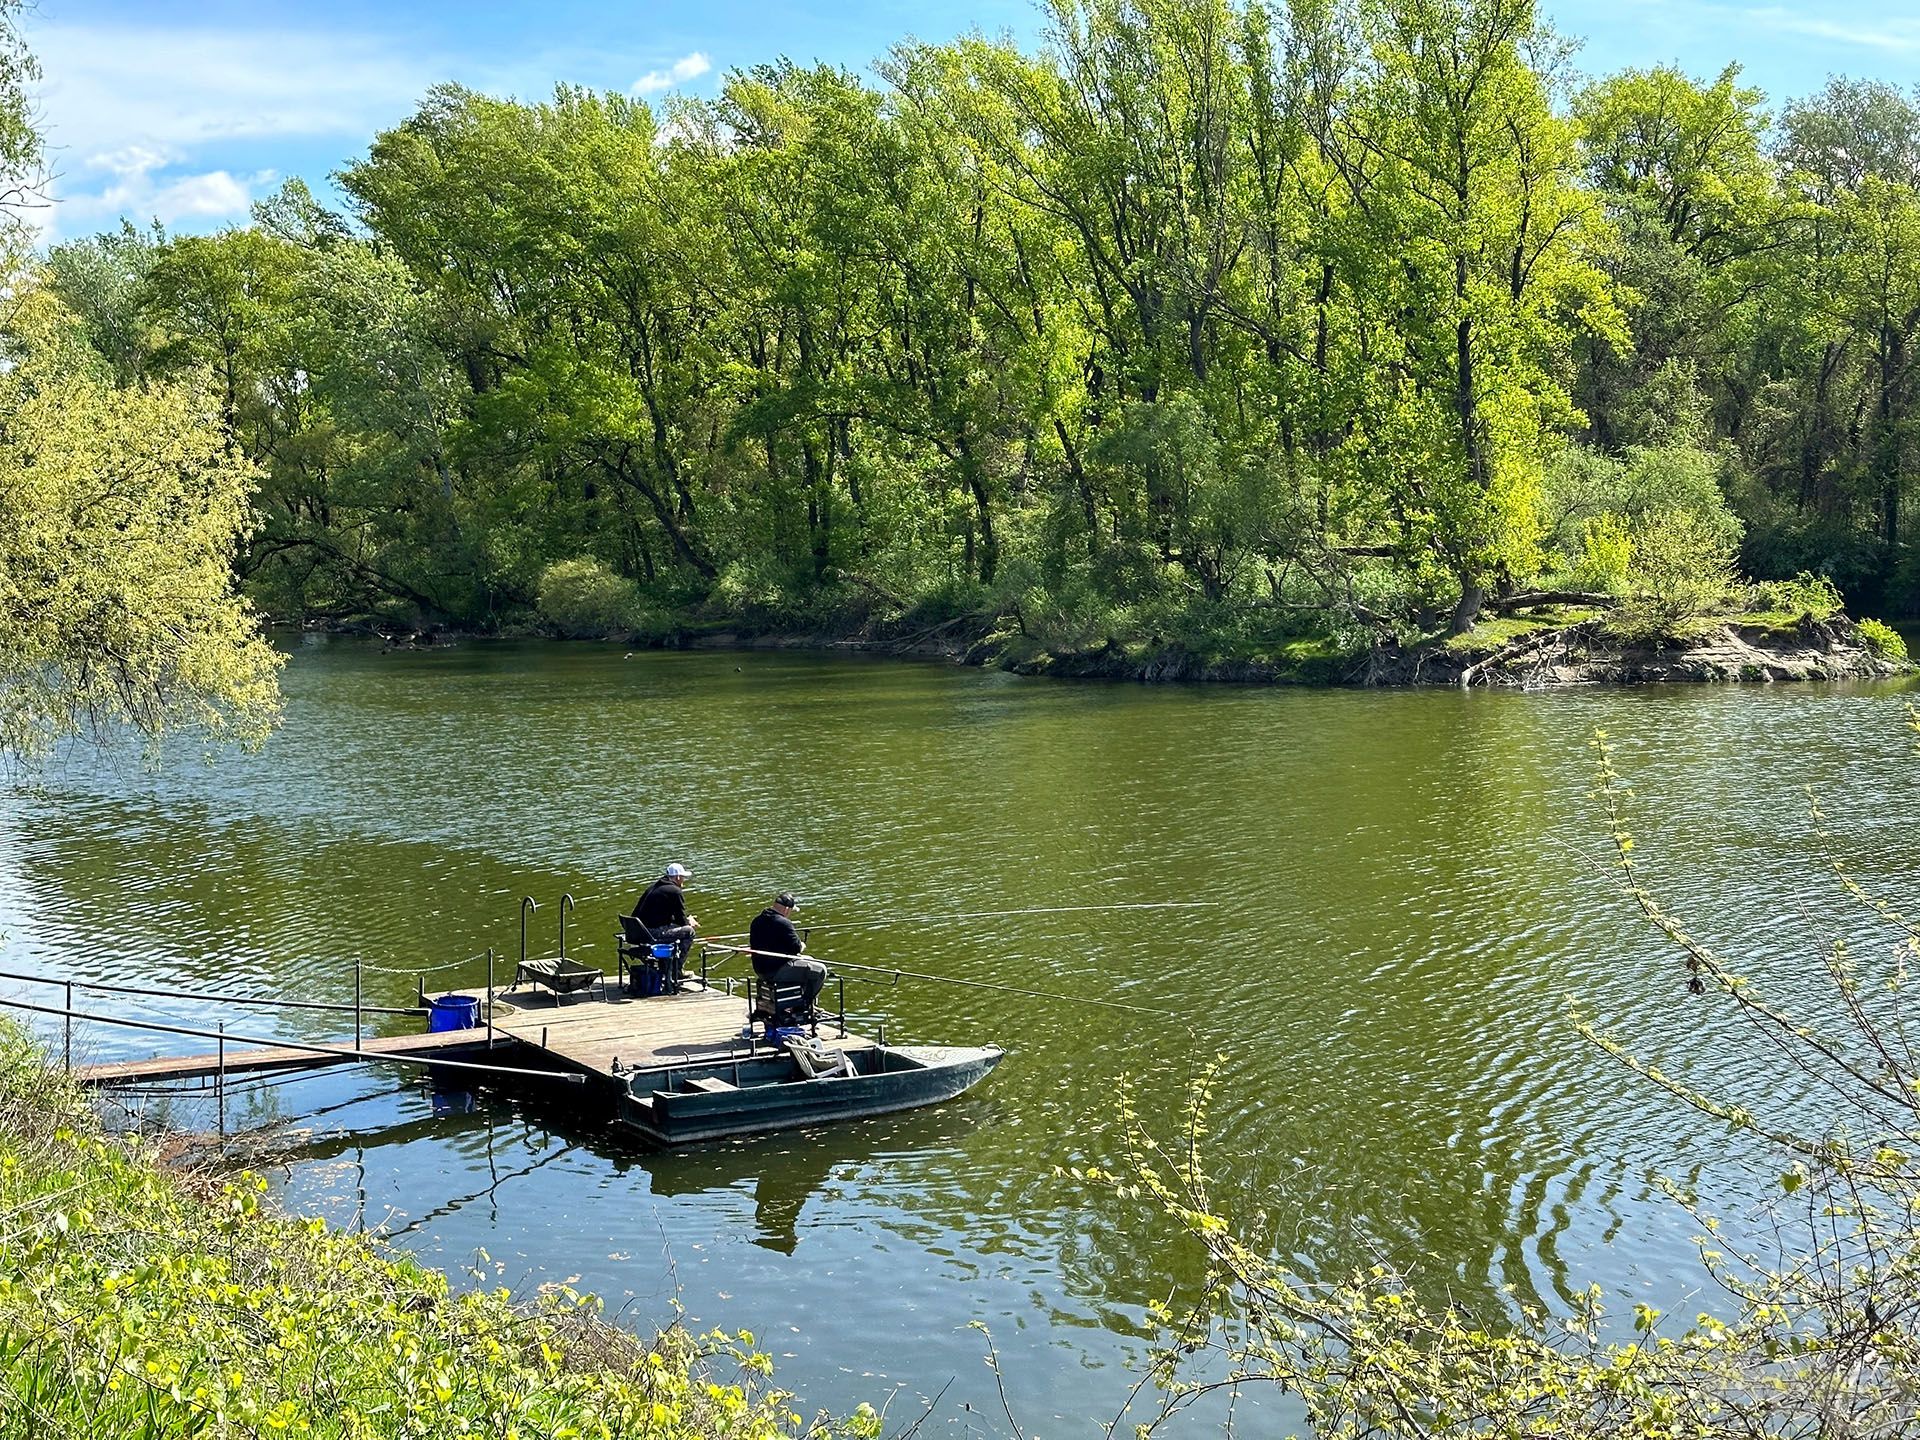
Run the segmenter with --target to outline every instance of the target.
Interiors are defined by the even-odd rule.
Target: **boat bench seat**
[[[737,1087],[729,1082],[713,1077],[696,1077],[689,1079],[686,1083],[689,1089],[709,1093],[726,1093],[735,1091]]]

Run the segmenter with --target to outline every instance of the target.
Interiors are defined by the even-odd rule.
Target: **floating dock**
[[[220,1133],[225,1134],[228,1089],[244,1077],[353,1064],[396,1064],[422,1067],[452,1080],[511,1081],[577,1088],[608,1108],[615,1122],[658,1144],[671,1145],[884,1114],[941,1102],[965,1091],[994,1068],[1005,1053],[997,1046],[891,1046],[848,1030],[843,1007],[769,1038],[767,1018],[754,1016],[747,991],[691,979],[678,994],[634,994],[563,958],[518,967],[529,988],[457,990],[405,1009],[365,1007],[356,966],[353,1005],[302,999],[278,1003],[353,1023],[352,1040],[304,1041],[242,1034],[221,1017],[213,1030],[73,1009],[75,988],[221,1006],[273,1005],[263,997],[176,992],[42,976],[11,977],[64,988],[68,1004],[58,1007],[0,996],[0,1005],[61,1019],[66,1069],[81,1083],[102,1088],[182,1085],[212,1092]],[[74,1023],[110,1025],[215,1043],[214,1052],[73,1065]],[[366,1022],[375,1015],[431,1022],[427,1031],[365,1038]]]
[[[626,1073],[747,1057],[757,1049],[742,1033],[748,1018],[747,996],[695,986],[677,994],[635,998],[613,990],[557,998],[533,989],[496,993],[492,1031],[498,1039],[563,1066],[624,1093]],[[821,1043],[846,1049],[869,1046],[873,1040],[844,1030],[835,1017],[823,1017],[819,1027]],[[471,1038],[476,1031],[445,1032],[442,1039]],[[478,999],[485,1011],[485,991],[455,992]],[[759,1042],[757,1053],[766,1054],[775,1048]]]
[[[385,1061],[465,1068],[551,1071],[616,1095],[625,1095],[627,1072],[659,1070],[770,1053],[764,1041],[757,1046],[743,1034],[749,1011],[745,995],[696,985],[678,994],[635,998],[607,986],[565,997],[532,988],[493,992],[491,1007],[485,989],[448,992],[478,1002],[481,1024],[472,1028],[353,1040],[274,1045],[195,1055],[112,1062],[73,1067],[76,1080],[95,1086],[236,1078],[244,1074]],[[840,1048],[861,1048],[875,1043],[828,1018],[819,1025],[821,1043]]]

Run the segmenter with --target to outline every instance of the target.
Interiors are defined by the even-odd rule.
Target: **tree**
[[[1738,66],[1728,66],[1711,85],[1695,81],[1672,66],[1620,72],[1588,86],[1575,97],[1573,112],[1580,128],[1580,151],[1587,181],[1601,197],[1620,239],[1598,256],[1624,297],[1631,347],[1602,343],[1586,346],[1576,397],[1585,409],[1592,439],[1604,448],[1663,442],[1673,426],[1689,424],[1700,394],[1718,390],[1725,421],[1737,427],[1744,402],[1743,341],[1773,277],[1776,250],[1789,235],[1776,174],[1762,146],[1767,120],[1760,91],[1738,84]]]
[[[253,524],[250,501],[255,472],[231,450],[212,391],[203,383],[116,385],[83,341],[78,323],[42,285],[15,294],[3,332],[10,364],[0,376],[0,753],[31,757],[71,734],[102,738],[124,723],[151,736],[182,726],[245,741],[260,739],[277,715],[279,654],[260,635],[257,616],[235,592],[233,554]]]
[[[1589,259],[1604,224],[1592,194],[1578,184],[1574,128],[1552,110],[1549,63],[1529,63],[1545,42],[1531,0],[1377,0],[1359,7],[1361,54],[1341,86],[1351,97],[1327,123],[1328,144],[1350,199],[1339,250],[1350,288],[1376,336],[1375,379],[1365,404],[1369,430],[1379,438],[1367,461],[1371,476],[1405,533],[1454,583],[1453,632],[1468,629],[1491,589],[1537,569],[1540,455],[1575,416],[1555,363],[1577,328],[1594,327],[1618,337],[1618,319],[1605,278]]]
[[[251,527],[252,468],[235,454],[203,374],[172,385],[140,381],[132,364],[110,365],[89,342],[100,314],[125,312],[104,285],[99,313],[83,321],[63,304],[39,271],[22,260],[17,210],[34,194],[40,153],[23,86],[37,72],[18,32],[18,5],[0,4],[0,205],[10,217],[2,246],[14,278],[0,323],[0,655],[0,754],[28,758],[68,735],[104,736],[124,724],[151,735],[182,725],[244,740],[261,737],[278,712],[277,656],[260,635],[256,616],[234,590],[234,550]]]

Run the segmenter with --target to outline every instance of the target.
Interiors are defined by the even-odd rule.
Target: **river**
[[[1057,1172],[1118,1157],[1117,1096],[1130,1083],[1150,1124],[1169,1132],[1195,1064],[1226,1055],[1209,1141],[1223,1206],[1309,1274],[1336,1273],[1379,1248],[1469,1302],[1498,1308],[1502,1287],[1551,1307],[1597,1279],[1616,1308],[1690,1303],[1693,1224],[1657,1190],[1656,1174],[1687,1178],[1729,1215],[1753,1203],[1773,1172],[1715,1125],[1635,1082],[1572,1031],[1570,1001],[1700,1083],[1812,1118],[1814,1102],[1686,993],[1679,964],[1621,895],[1594,800],[1589,736],[1604,726],[1634,787],[1636,850],[1662,899],[1787,1000],[1819,996],[1809,922],[1855,923],[1816,876],[1801,786],[1813,786],[1865,879],[1897,891],[1920,863],[1904,686],[1367,692],[1074,684],[902,661],[789,653],[634,653],[597,645],[479,644],[411,654],[316,637],[294,647],[285,726],[258,755],[70,756],[0,807],[0,964],[13,971],[350,1000],[352,960],[365,961],[369,1003],[407,1004],[421,965],[439,986],[480,984],[484,947],[515,953],[519,895],[536,896],[535,948],[551,951],[558,895],[577,896],[570,950],[610,969],[613,918],[670,859],[693,868],[692,907],[708,931],[738,931],[777,888],[796,890],[827,956],[988,981],[1007,990],[849,981],[849,1007],[902,1040],[1003,1043],[1010,1056],[978,1090],[938,1110],[661,1156],[516,1096],[439,1091],[401,1075],[332,1072],[249,1089],[235,1111],[257,1134],[247,1149],[295,1209],[386,1232],[435,1263],[522,1291],[562,1283],[597,1292],[626,1324],[750,1328],[804,1408],[884,1404],[903,1422],[936,1398],[930,1433],[1008,1433],[979,1321],[997,1346],[1009,1404],[1029,1435],[1093,1434],[1120,1410],[1144,1350],[1146,1305],[1192,1281],[1193,1255],[1139,1206]],[[1075,910],[956,923],[944,916],[1145,902],[1208,902],[1178,911]],[[86,1055],[149,1053],[150,1038],[83,1026]],[[338,1033],[292,1011],[253,1022],[294,1037]],[[1294,1412],[1264,1396],[1240,1418],[1269,1434]],[[206,1117],[150,1098],[146,1120]],[[1076,996],[1152,1007],[1153,1015],[1076,1003]]]

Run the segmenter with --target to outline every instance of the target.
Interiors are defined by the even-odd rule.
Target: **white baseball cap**
[[[665,874],[667,878],[690,878],[691,873],[685,866],[678,862],[673,862],[666,867]]]

